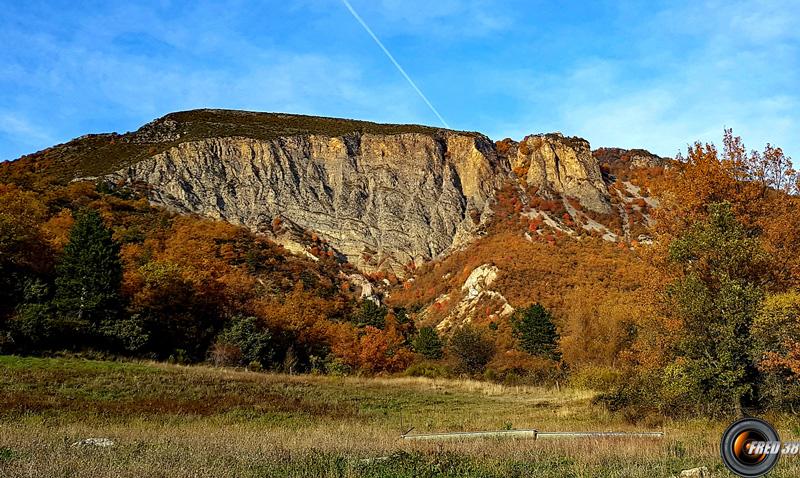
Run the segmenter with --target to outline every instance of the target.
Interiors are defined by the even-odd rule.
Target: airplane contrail
[[[356,19],[372,38],[412,87],[419,95],[446,128],[450,130],[450,127],[441,115],[410,77],[393,56],[383,44],[372,30],[354,9],[348,0],[342,0],[342,2],[350,12],[355,19]]]

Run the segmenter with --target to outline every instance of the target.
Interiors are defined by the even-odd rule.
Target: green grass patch
[[[593,394],[582,390],[511,387],[465,380],[296,376],[153,363],[107,362],[69,358],[31,358],[0,356],[0,476],[156,476],[413,477],[652,477],[676,475],[683,469],[706,465],[716,476],[731,476],[723,470],[717,451],[719,437],[726,424],[704,420],[665,423],[665,439],[533,440],[488,439],[439,442],[401,441],[400,433],[413,426],[416,432],[536,428],[542,430],[630,430],[647,428],[628,423],[592,404]],[[800,460],[784,459],[770,476],[787,477],[800,475]],[[117,444],[110,448],[73,447],[72,443],[91,437],[108,437]],[[797,422],[775,416],[771,421],[793,425]]]

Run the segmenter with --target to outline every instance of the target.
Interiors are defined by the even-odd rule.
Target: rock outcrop
[[[601,167],[605,167],[612,174],[620,170],[628,170],[640,168],[663,167],[669,163],[670,158],[666,158],[655,155],[644,149],[633,149],[629,150],[620,148],[601,147],[592,152],[593,156],[597,159]]]
[[[371,134],[357,132],[343,136],[299,135],[266,140],[243,137],[221,137],[181,143],[108,176],[132,184],[145,183],[152,202],[183,212],[191,212],[245,226],[255,231],[268,232],[276,218],[315,232],[355,265],[366,270],[385,268],[398,270],[402,265],[434,258],[469,240],[491,213],[490,205],[496,190],[508,176],[508,163],[498,160],[493,143],[482,135],[441,130],[436,133]]]
[[[528,186],[538,187],[542,192],[552,192],[563,197],[574,197],[585,207],[597,212],[606,213],[610,211],[609,193],[603,180],[598,161],[593,157],[588,141],[575,137],[565,137],[559,133],[529,135],[510,151],[509,160],[515,171],[523,174]]]
[[[472,271],[461,288],[461,299],[450,311],[448,315],[436,326],[437,330],[444,332],[455,326],[470,322],[479,309],[491,311],[490,315],[494,317],[507,317],[515,311],[503,295],[496,291],[492,290],[492,286],[497,278],[499,270],[496,266],[489,264],[483,264]]]

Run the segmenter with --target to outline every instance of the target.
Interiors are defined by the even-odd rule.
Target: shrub
[[[413,364],[406,369],[405,375],[413,377],[442,378],[450,377],[452,373],[451,369],[445,364],[427,361],[424,361]]]
[[[593,367],[586,367],[573,371],[570,375],[570,384],[578,388],[593,390],[601,392],[608,392],[620,386],[624,378],[623,372],[613,367],[595,366]]]
[[[268,330],[254,317],[235,316],[228,326],[218,336],[212,351],[212,360],[217,364],[246,366],[252,362],[257,362],[265,366],[271,363],[273,356],[273,350],[272,337]]]
[[[489,339],[483,331],[470,324],[465,324],[454,332],[449,344],[449,349],[458,361],[460,370],[469,373],[478,373],[483,371],[493,356],[495,351],[494,343]]]
[[[325,363],[324,371],[329,375],[336,376],[346,376],[351,374],[353,370],[349,365],[345,363],[339,358],[335,358]]]
[[[511,138],[506,138],[502,140],[495,143],[497,152],[500,155],[507,155],[511,148],[512,142]]]
[[[137,314],[130,317],[123,317],[113,321],[108,321],[101,326],[100,330],[110,343],[108,344],[115,350],[120,350],[131,353],[139,352],[143,350],[149,341],[149,335],[145,329],[143,322]]]
[[[491,372],[495,380],[510,384],[518,384],[522,383],[533,384],[552,384],[561,378],[563,374],[557,362],[548,358],[533,356],[525,352],[514,350],[510,350],[503,353],[497,353],[487,366],[486,372]]]
[[[638,422],[655,417],[696,418],[699,407],[706,416],[712,414],[715,407],[713,403],[702,400],[688,398],[688,383],[668,367],[662,370],[655,370],[637,371],[629,370],[621,371],[610,387],[595,397],[594,403],[603,405],[612,412],[620,414],[623,418],[630,422]]]
[[[242,360],[242,351],[238,346],[223,342],[217,342],[212,347],[210,355],[211,362],[216,366],[236,366],[241,364]]]

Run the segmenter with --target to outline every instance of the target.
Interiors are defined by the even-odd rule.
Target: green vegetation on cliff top
[[[134,132],[124,133],[90,134],[23,157],[16,161],[0,163],[0,182],[11,182],[31,187],[65,183],[75,178],[98,176],[116,171],[182,143],[216,137],[244,137],[262,140],[271,140],[281,137],[301,135],[322,135],[336,137],[357,133],[382,134],[390,135],[409,133],[440,135],[449,130],[421,125],[386,124],[357,120],[277,113],[270,113],[212,109],[201,109],[171,113],[145,125]],[[478,137],[478,133],[464,133]]]

